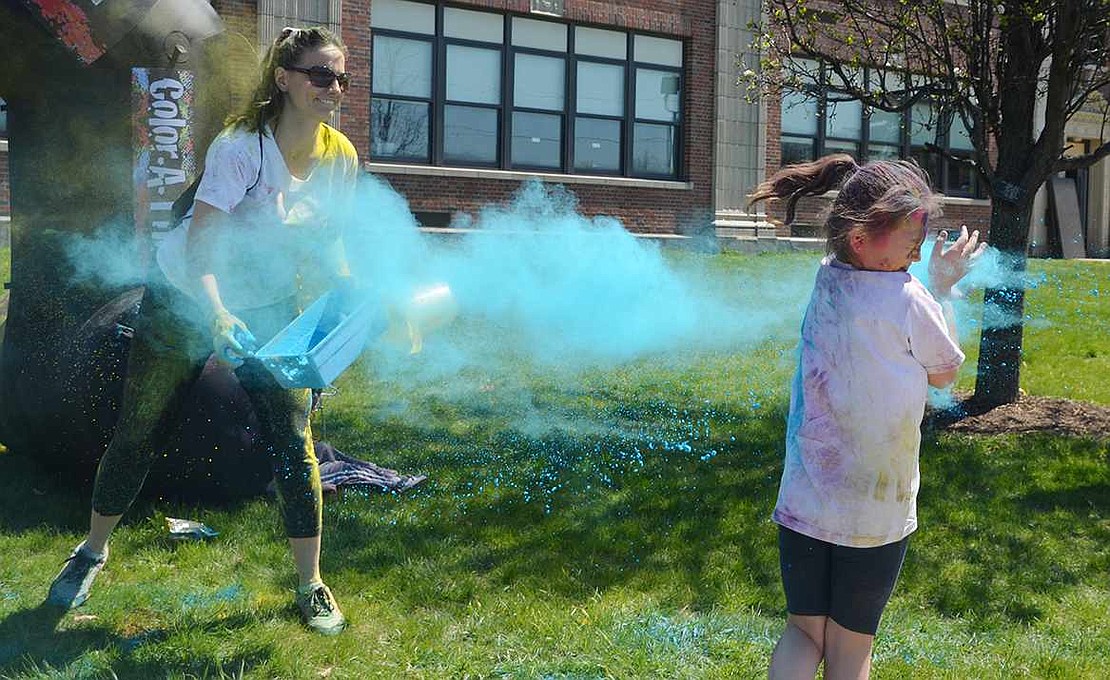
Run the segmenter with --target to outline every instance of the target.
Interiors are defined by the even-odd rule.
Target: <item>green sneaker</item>
[[[88,599],[92,583],[106,562],[108,554],[107,547],[104,554],[98,557],[92,557],[85,550],[83,542],[77,546],[66,560],[64,566],[52,583],[46,600],[47,604],[67,609],[77,608]]]
[[[296,602],[306,625],[312,630],[325,635],[335,635],[341,632],[346,626],[346,621],[329,588],[322,584],[304,593],[298,592],[296,598]]]

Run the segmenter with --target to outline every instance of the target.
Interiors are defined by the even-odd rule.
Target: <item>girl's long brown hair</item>
[[[839,191],[825,220],[827,250],[843,262],[853,262],[848,238],[857,228],[875,234],[892,229],[903,219],[918,210],[923,210],[931,217],[939,216],[939,202],[930,189],[928,174],[914,162],[902,160],[877,160],[860,165],[848,154],[833,154],[810,162],[786,166],[758,186],[749,196],[748,206],[763,200],[785,201],[785,225],[793,222],[797,201],[805,196],[817,196],[839,187]]]
[[[227,119],[226,125],[233,126],[252,132],[257,132],[265,125],[272,125],[280,116],[283,110],[285,99],[276,82],[274,72],[277,67],[295,67],[305,52],[327,46],[337,47],[346,55],[346,47],[337,36],[325,27],[317,26],[303,29],[285,27],[268,50],[262,62],[259,80],[249,101],[244,108]]]

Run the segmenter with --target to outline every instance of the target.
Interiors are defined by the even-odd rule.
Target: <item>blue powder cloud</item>
[[[572,192],[536,181],[525,182],[509,204],[485,206],[477,215],[458,218],[454,225],[466,230],[456,237],[429,237],[418,233],[405,201],[378,179],[363,183],[355,233],[348,241],[348,255],[371,282],[374,295],[391,304],[400,304],[423,283],[443,282],[450,286],[458,303],[460,321],[479,321],[498,332],[495,344],[510,345],[534,362],[585,367],[623,362],[645,356],[739,347],[763,340],[787,318],[800,314],[812,281],[812,270],[784,273],[781,281],[756,281],[741,274],[713,274],[691,256],[680,271],[657,243],[632,235],[615,217],[583,217]],[[455,341],[457,350],[484,352],[484,348],[463,348]],[[449,329],[446,336],[458,336],[457,329]]]
[[[431,236],[421,231],[405,199],[380,178],[368,175],[361,180],[352,213],[347,217],[346,254],[367,298],[383,310],[403,308],[421,288],[434,283],[449,284],[457,304],[458,320],[429,337],[422,353],[414,356],[378,341],[370,344],[372,360],[367,362],[376,378],[395,380],[425,389],[434,384],[437,398],[460,403],[474,397],[474,376],[501,376],[526,369],[571,380],[586,371],[611,368],[644,358],[675,365],[712,351],[746,351],[769,339],[792,347],[821,253],[800,266],[796,260],[767,276],[767,269],[723,266],[699,255],[664,253],[658,242],[632,235],[615,217],[582,215],[572,191],[535,180],[524,183],[509,203],[487,206],[473,215],[457,215],[455,232]],[[125,243],[129,234],[124,229],[105,229],[95,238],[74,237],[69,254],[80,278],[94,278],[113,286],[132,285],[141,280],[134,248]],[[968,290],[999,285],[1026,286],[1038,285],[997,250],[989,247],[961,286]],[[522,377],[513,386],[519,418],[537,424],[558,422],[557,415],[541,411]],[[963,303],[957,310],[965,333],[979,324],[1006,325],[1015,321],[987,313],[983,322],[980,307]],[[266,251],[232,236],[221,248],[257,254],[258,266],[268,265]],[[934,241],[930,238],[911,272],[927,282],[927,263]],[[251,267],[253,260],[244,256],[243,267]]]

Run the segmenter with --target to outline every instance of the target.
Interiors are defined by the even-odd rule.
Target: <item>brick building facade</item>
[[[986,236],[989,231],[991,211],[990,203],[981,189],[969,191],[967,187],[956,187],[956,192],[967,195],[950,195],[943,184],[944,177],[926,162],[935,186],[943,194],[942,203],[943,216],[934,222],[939,228],[958,229],[964,223],[971,229],[978,229]],[[784,165],[783,139],[792,137],[790,127],[783,128],[784,111],[789,112],[794,104],[786,96],[768,97],[766,122],[767,138],[765,149],[768,173]],[[819,233],[824,214],[833,199],[827,195],[823,197],[807,197],[798,202],[794,221],[790,226],[778,225],[776,231],[779,236],[811,236]],[[814,158],[827,153],[846,151],[862,161],[871,156],[863,149],[868,145],[861,139],[857,138],[854,142],[838,139],[836,147],[821,144],[821,140],[815,140],[814,149],[806,158]],[[813,136],[824,138],[827,127],[832,125],[818,110]],[[911,158],[909,134],[902,134],[907,138],[901,142],[905,147],[896,155]],[[771,205],[767,216],[773,223],[782,219],[782,211]],[[859,123],[861,129],[868,124],[865,114]],[[795,156],[786,162],[805,160]],[[909,121],[903,121],[903,127],[910,128]],[[858,132],[858,137],[866,137]]]
[[[0,139],[0,218],[9,217],[11,206],[9,170],[8,165],[8,144],[6,139]]]
[[[437,226],[448,225],[456,212],[472,213],[486,203],[504,201],[530,176],[565,185],[577,195],[582,213],[615,215],[637,232],[678,233],[708,228],[712,221],[714,101],[715,0],[682,3],[671,0],[541,3],[524,0],[463,0],[449,4],[435,3],[425,25],[405,24],[396,7],[409,11],[411,3],[359,0],[344,0],[343,37],[349,49],[348,69],[360,76],[344,101],[342,127],[359,151],[367,169],[389,181],[406,198],[422,223]],[[381,113],[375,122],[371,101],[382,97],[400,106],[423,107],[427,112],[425,147],[413,154],[389,153],[390,141],[383,136],[372,140],[371,130],[384,119]],[[460,60],[467,49],[502,55],[499,91],[485,109],[472,108],[474,98],[452,91],[456,50]],[[384,42],[427,54],[433,66],[427,77],[429,90],[407,99],[396,99],[401,88],[379,63],[387,58]],[[453,111],[491,112],[489,155],[462,147],[452,150],[450,119]],[[598,146],[613,145],[614,153],[604,173],[584,170],[581,150],[566,131],[602,120],[618,132],[593,143]],[[634,169],[639,131],[664,129],[676,136],[669,168]],[[582,103],[583,82],[593,67],[612,70],[618,90],[611,101]],[[564,79],[547,90],[533,83],[524,83],[518,69],[535,68],[537,77]],[[677,124],[655,125],[664,104],[674,107]],[[550,141],[550,154],[522,152],[518,159],[518,146],[541,146]],[[515,127],[530,118],[542,125],[520,135]],[[656,84],[673,72],[677,77],[666,94]],[[676,49],[661,59],[651,51],[659,45]],[[605,118],[588,119],[582,114],[604,110]],[[533,100],[520,105],[522,85]],[[482,67],[476,51],[467,67]],[[370,63],[373,50],[379,53],[377,69]],[[372,42],[378,34],[384,39],[376,49]],[[600,83],[585,83],[593,94]],[[577,101],[572,83],[579,85]],[[588,39],[602,44],[586,46]]]
[[[829,197],[802,200],[793,227],[772,226],[777,213],[747,212],[743,198],[756,184],[812,142],[810,158],[846,147],[819,107],[816,121],[793,113],[788,94],[749,104],[736,80],[738,62],[750,63],[748,23],[760,17],[759,0],[335,0],[307,5],[271,0],[212,0],[228,28],[262,50],[283,25],[327,24],[339,30],[349,50],[347,68],[355,77],[337,122],[355,145],[367,170],[385,179],[407,199],[419,221],[429,227],[449,226],[460,213],[473,213],[486,203],[506,201],[531,176],[568,187],[577,197],[584,215],[615,215],[633,232],[658,235],[715,233],[720,238],[815,236]],[[961,224],[987,231],[991,205],[974,179],[940,164],[932,167],[944,196],[941,226],[955,228]],[[10,213],[5,148],[0,145],[0,218]],[[906,117],[898,156],[919,156]],[[1109,199],[1096,197],[1090,207],[1095,220],[1107,221]],[[853,143],[858,159],[873,153],[866,130]],[[1095,188],[1110,194],[1110,172],[1094,170]],[[797,126],[818,125],[810,141]],[[289,16],[293,11],[312,11],[312,16]],[[868,128],[868,113],[856,125]]]
[[[11,211],[10,178],[8,154],[7,111],[5,101],[0,97],[0,232],[0,236],[7,235],[6,222],[9,218]]]

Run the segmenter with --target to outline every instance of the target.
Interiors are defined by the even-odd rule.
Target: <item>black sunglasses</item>
[[[318,65],[308,68],[291,66],[285,67],[288,70],[299,72],[307,75],[310,83],[315,87],[324,88],[329,88],[333,82],[337,81],[341,90],[345,92],[349,87],[351,79],[350,73],[337,73],[327,66]]]

